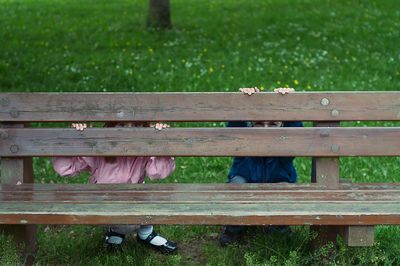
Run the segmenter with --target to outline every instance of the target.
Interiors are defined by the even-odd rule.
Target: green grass
[[[238,87],[257,86],[265,90],[283,86],[295,87],[297,91],[367,90],[382,91],[399,90],[400,72],[400,2],[395,0],[370,1],[318,0],[266,0],[262,1],[228,0],[201,1],[189,0],[173,0],[171,4],[174,29],[166,32],[146,31],[144,25],[148,1],[129,0],[123,1],[0,0],[0,90],[8,92],[27,91],[146,91],[150,92],[177,91],[237,91]],[[119,253],[105,253],[101,245],[103,228],[94,226],[39,227],[38,264],[139,265],[189,265],[198,264],[221,265],[319,265],[332,246],[313,252],[309,245],[315,236],[305,227],[295,227],[291,237],[266,236],[254,229],[244,243],[224,249],[217,245],[217,237],[221,227],[189,226],[159,226],[158,230],[181,245],[181,252],[174,256],[163,256],[142,247],[133,239],[129,239],[126,247]],[[396,226],[381,226],[376,229],[377,244],[368,248],[350,248],[342,245],[327,265],[400,265],[400,228]],[[400,182],[400,158],[341,158],[341,177],[349,178],[355,182]],[[231,158],[178,158],[176,172],[164,182],[215,183],[225,182]],[[49,159],[35,159],[34,164],[36,182],[87,182],[87,175],[69,179],[55,175]],[[0,235],[0,265],[15,265],[19,262],[18,249],[5,237]],[[300,182],[309,182],[311,158],[296,158]],[[367,123],[373,125],[398,126],[398,122]],[[365,123],[351,122],[342,125],[361,126]]]
[[[400,22],[397,1],[319,1],[315,0],[223,1],[172,1],[172,10],[174,30],[163,33],[145,31],[144,24],[148,1],[43,1],[2,1],[0,18],[2,47],[0,54],[0,87],[5,90],[20,91],[204,91],[236,90],[243,86],[258,86],[266,89],[288,85],[300,90],[397,90],[400,78],[398,45]]]

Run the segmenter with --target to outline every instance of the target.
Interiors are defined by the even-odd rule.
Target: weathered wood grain
[[[87,185],[88,190],[81,190],[85,185],[64,185],[34,184],[36,185],[2,186],[0,193],[0,223],[49,223],[60,224],[65,223],[84,224],[131,223],[189,224],[236,224],[343,225],[395,224],[400,222],[400,188],[398,184],[354,185],[345,185],[336,190],[301,184],[299,190],[295,189],[296,185],[270,184],[261,184],[257,190],[255,184],[244,184],[245,189],[240,190],[240,185],[220,184],[176,184],[154,185],[124,185],[126,189],[140,188],[136,190],[124,190],[121,185],[112,187],[105,185]],[[289,187],[285,190],[279,190],[283,187]],[[166,190],[165,186],[169,186],[170,190]]]
[[[178,193],[195,191],[199,193],[204,193],[213,192],[217,193],[232,192],[238,191],[252,193],[252,192],[275,191],[287,192],[294,191],[302,192],[306,193],[317,190],[322,191],[327,190],[328,192],[331,188],[322,185],[314,184],[266,183],[227,184],[216,183],[206,184],[187,183],[145,184],[45,184],[36,183],[32,184],[10,185],[0,185],[0,193],[7,192],[13,192],[17,193],[25,191],[30,193],[33,189],[35,193],[52,191],[53,192],[72,192],[77,193],[81,192],[86,193],[99,193],[106,194],[110,192],[147,192],[155,194],[161,192],[174,192]],[[354,191],[359,191],[383,193],[386,192],[392,193],[400,190],[400,183],[360,183],[348,184],[341,184],[335,191],[352,193]]]
[[[129,120],[142,121],[210,121],[273,120],[313,121],[380,120],[400,120],[400,92],[357,92],[290,93],[289,95],[282,95],[275,93],[259,93],[250,97],[239,93],[106,93],[0,93],[0,121],[106,121],[110,120],[125,121]]]
[[[45,128],[23,129],[4,128],[0,130],[4,137],[0,141],[0,156],[14,157],[19,156],[168,156],[294,156],[318,156],[322,157],[353,156],[400,156],[400,128],[388,128],[377,127],[375,128],[170,128],[160,131],[150,128],[89,128],[82,132],[67,128]]]
[[[202,192],[246,191],[248,192],[269,190],[274,191],[299,191],[330,190],[330,188],[322,185],[305,183],[298,184],[286,183],[254,183],[238,184],[212,183],[204,184],[188,183],[140,184],[48,184],[35,183],[31,184],[11,185],[4,184],[0,186],[0,192],[11,192],[28,191],[45,192],[50,190],[55,192],[70,191],[78,192],[83,190],[85,194],[88,191],[103,193],[107,193],[110,191],[117,191],[121,192],[128,191],[148,191],[153,193],[174,191],[179,192],[189,192],[193,191]],[[394,192],[400,190],[400,183],[357,183],[351,184],[345,183],[341,183],[336,191],[350,192],[355,191],[366,191],[381,192],[385,191],[390,192]]]
[[[81,186],[71,185],[53,185],[55,186],[36,184],[32,185],[6,186],[0,190],[0,201],[5,202],[46,202],[65,203],[69,202],[84,203],[94,203],[92,202],[139,204],[156,203],[165,204],[163,203],[177,204],[184,203],[197,204],[207,202],[216,204],[225,203],[239,203],[248,204],[254,202],[265,203],[286,202],[284,201],[299,202],[335,202],[339,203],[352,202],[400,202],[400,186],[392,186],[389,190],[386,186],[371,188],[361,186],[354,188],[349,186],[333,190],[327,187],[292,185],[287,189],[283,186],[268,186],[261,184],[260,188],[256,188],[247,184],[242,186],[249,188],[238,189],[241,186],[233,186],[230,184],[219,184],[219,188],[212,188],[210,184],[198,184],[197,186],[182,184],[174,184],[170,186],[171,190],[165,189],[163,185],[126,185],[125,188],[94,185]],[[24,190],[19,188],[23,186]]]
[[[400,224],[400,211],[399,202],[371,203],[372,202],[344,203],[339,204],[332,202],[307,203],[285,202],[241,204],[215,204],[208,202],[201,204],[131,204],[115,203],[111,204],[105,203],[88,204],[66,203],[36,203],[22,202],[8,203],[0,205],[0,224],[116,224],[206,224],[210,225],[239,224],[255,225],[265,224],[288,225],[363,225],[386,224]]]
[[[400,192],[387,192],[383,195],[377,195],[373,192],[335,192],[326,191],[310,192],[307,195],[303,192],[275,192],[267,191],[270,193],[260,192],[242,192],[208,193],[188,192],[184,193],[158,192],[158,195],[147,192],[122,192],[92,193],[89,195],[83,192],[50,192],[34,193],[30,192],[22,193],[8,192],[0,193],[0,200],[5,203],[14,201],[25,202],[57,202],[84,203],[97,202],[112,203],[116,202],[140,204],[155,203],[169,203],[173,204],[186,203],[190,204],[203,203],[208,201],[215,204],[224,203],[233,203],[248,204],[254,202],[272,203],[290,200],[294,202],[310,202],[329,201],[341,203],[342,202],[352,202],[355,204],[358,202],[377,202],[396,201],[400,203]]]

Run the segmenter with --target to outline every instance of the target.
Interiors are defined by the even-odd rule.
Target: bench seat
[[[355,225],[400,224],[400,184],[385,183],[379,184],[344,184],[335,190],[323,186],[312,184],[188,184],[150,184],[114,185],[42,184],[0,185],[0,224],[158,224],[192,224],[215,225],[229,224],[258,225],[268,224],[285,225]]]

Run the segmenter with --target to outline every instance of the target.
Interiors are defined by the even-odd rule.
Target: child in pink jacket
[[[87,171],[91,174],[90,183],[94,184],[125,183],[143,183],[146,176],[152,179],[164,179],[175,170],[175,162],[173,157],[57,157],[53,159],[53,165],[56,172],[63,176],[75,176],[82,172]],[[173,242],[169,241],[155,232],[152,225],[140,225],[137,235],[138,240],[163,252],[167,253],[176,251],[177,245]],[[109,248],[121,245],[125,239],[125,235],[137,229],[138,225],[114,225],[109,227],[105,237],[105,245]],[[124,122],[105,125],[107,126],[126,127],[135,127],[148,126],[148,123],[142,123]],[[81,131],[85,129],[88,125],[79,123],[73,123],[72,126]],[[167,124],[157,123],[154,127],[159,130],[169,127]]]

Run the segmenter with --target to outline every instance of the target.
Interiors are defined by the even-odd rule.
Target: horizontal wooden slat
[[[159,131],[151,128],[89,128],[82,132],[67,128],[60,129],[28,128],[18,129],[12,128],[0,129],[0,156],[6,157],[27,156],[151,156],[308,156],[400,156],[400,128],[321,128],[171,128]]]
[[[243,120],[308,121],[384,120],[400,120],[400,92],[326,92],[322,93],[304,92],[285,95],[274,93],[260,93],[251,97],[238,93],[96,93],[0,93],[0,121],[26,122],[33,121],[105,121],[112,120],[125,121],[129,120],[144,121],[239,121]]]
[[[250,225],[265,224],[288,225],[364,225],[387,224],[400,224],[400,215],[399,202],[389,203],[358,202],[356,205],[352,202],[347,203],[321,202],[305,202],[301,203],[291,202],[260,203],[240,204],[235,203],[227,204],[215,204],[211,202],[200,204],[155,204],[151,203],[147,204],[100,203],[96,204],[58,203],[34,203],[25,202],[21,203],[5,203],[0,205],[0,224],[203,224],[211,225],[234,224],[246,224]]]
[[[248,193],[267,190],[270,191],[301,191],[330,190],[329,187],[319,185],[315,183],[299,183],[295,184],[287,183],[249,183],[243,184],[213,183],[203,184],[183,183],[175,184],[177,183],[135,184],[52,184],[33,183],[31,184],[11,185],[7,184],[0,184],[0,192],[18,192],[27,191],[46,192],[50,191],[59,192],[67,192],[65,191],[77,192],[84,191],[84,193],[90,191],[94,193],[107,193],[110,191],[117,192],[136,191],[156,193],[161,192],[171,192],[175,191],[182,192],[189,192],[193,191],[202,192],[244,191]],[[354,190],[371,191],[386,191],[390,192],[400,190],[400,183],[341,183],[336,191],[350,191]]]
[[[74,204],[68,203],[64,204],[44,203],[40,204],[34,203],[9,203],[0,205],[0,224],[188,224],[221,225],[226,224],[249,225],[274,224],[279,225],[355,225],[400,224],[400,202],[392,203],[351,203],[298,203],[294,202],[280,203],[231,204],[214,204],[210,203],[198,204],[106,204],[102,203],[96,204]]]
[[[11,202],[15,201],[24,202],[30,202],[67,203],[67,202],[86,203],[98,202],[109,203],[120,202],[125,203],[140,204],[157,203],[161,204],[168,203],[202,203],[206,202],[221,203],[234,202],[248,204],[255,202],[273,203],[285,201],[302,202],[316,202],[320,201],[345,202],[380,202],[395,201],[400,203],[400,190],[392,191],[385,191],[381,195],[374,191],[331,191],[327,190],[305,191],[298,191],[294,190],[290,191],[264,190],[253,191],[249,192],[245,191],[224,191],[200,192],[196,190],[184,192],[176,191],[153,192],[145,191],[107,191],[106,193],[97,191],[72,191],[44,191],[38,192],[34,191],[14,192],[0,192],[0,202]]]
[[[194,184],[132,185],[77,185],[61,184],[57,185],[41,184],[25,184],[17,186],[7,185],[0,188],[0,223],[23,224],[37,223],[54,224],[108,224],[113,223],[130,224],[246,224],[329,225],[355,225],[400,224],[400,184],[366,184],[344,185],[339,189],[332,190],[313,185],[275,184],[245,184],[241,185],[227,184]]]

